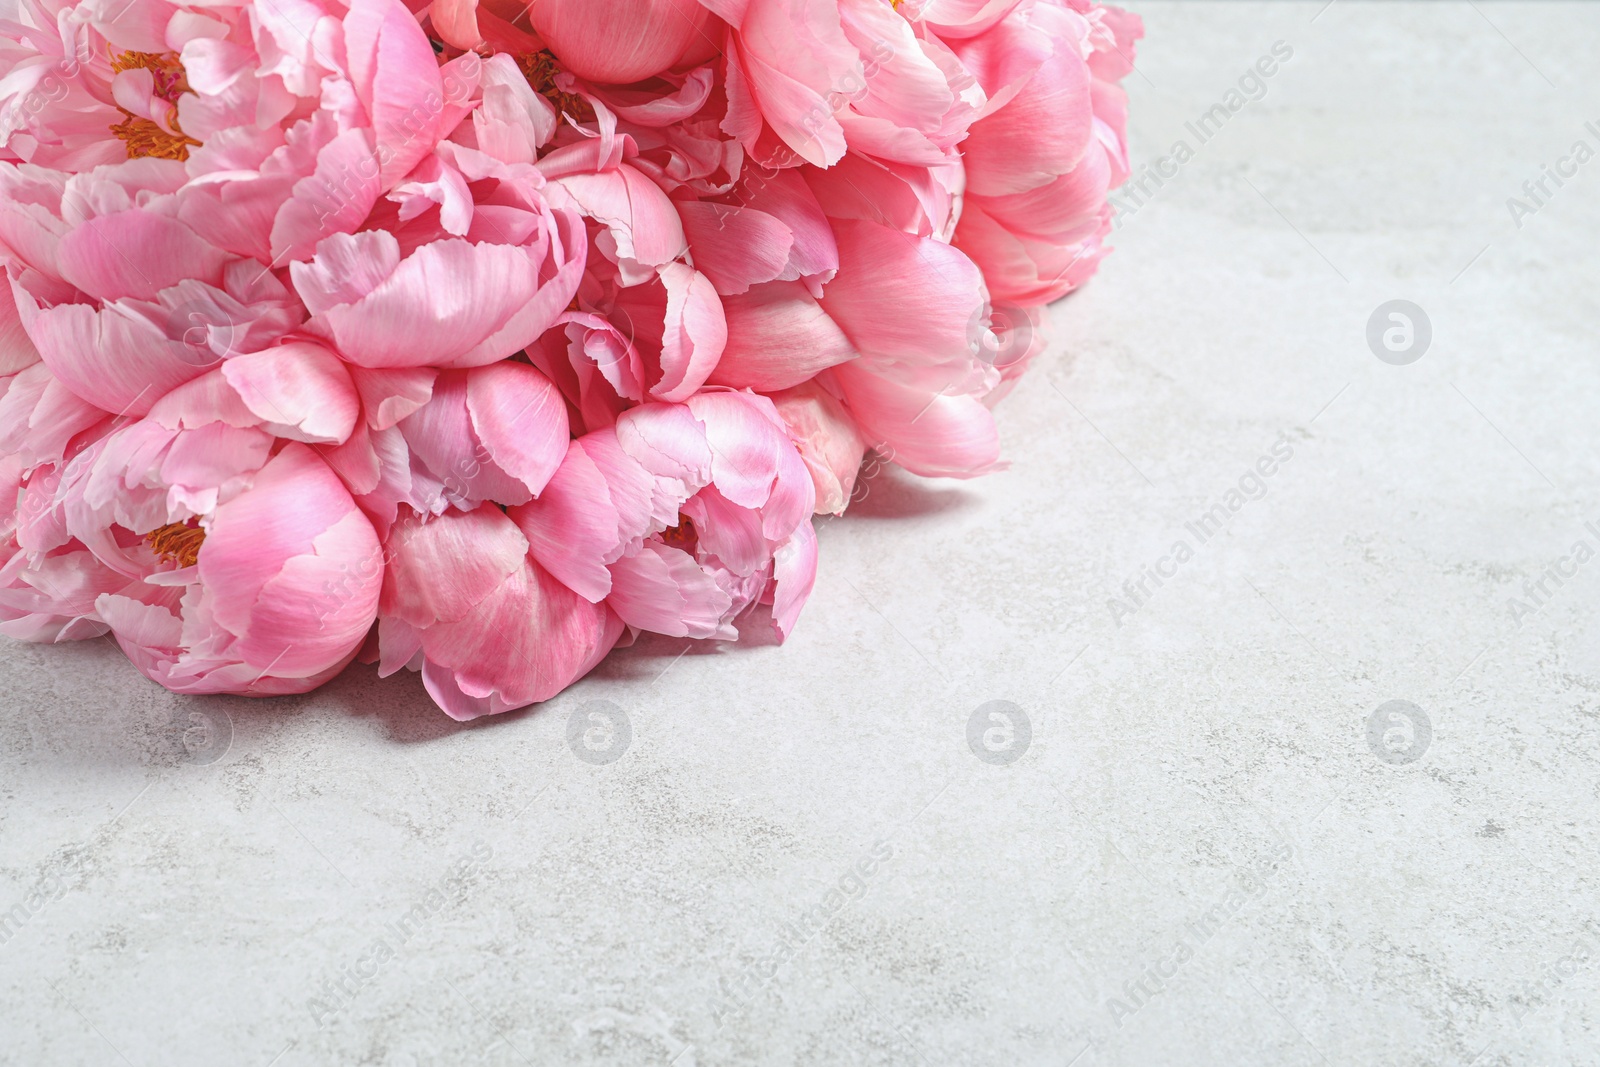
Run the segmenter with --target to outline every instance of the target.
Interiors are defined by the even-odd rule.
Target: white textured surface
[[[1153,161],[1277,39],[1295,55],[1123,230],[1097,281],[1055,311],[1061,339],[1000,410],[1010,472],[966,485],[881,476],[849,518],[824,523],[818,590],[788,647],[692,649],[664,639],[612,656],[594,676],[542,709],[463,729],[431,709],[414,675],[382,680],[360,668],[306,699],[260,702],[178,699],[139,679],[111,644],[0,648],[0,911],[25,917],[0,943],[0,1064],[314,1064],[1592,1064],[1600,1062],[1600,561],[1591,561],[1519,626],[1507,603],[1600,523],[1600,161],[1591,162],[1518,231],[1504,202],[1599,120],[1600,6],[1359,3],[1262,5],[1137,3],[1150,31],[1132,89],[1135,161]],[[1380,363],[1363,337],[1370,313],[1395,297],[1419,303],[1433,321],[1433,346],[1409,367]],[[980,762],[967,747],[968,716],[991,699],[1014,700],[1032,721],[1031,747],[1009,767]],[[1431,745],[1410,764],[1384,763],[1368,745],[1367,717],[1389,699],[1414,701],[1431,720]],[[633,741],[613,764],[580,762],[566,744],[569,715],[597,698],[626,709]],[[1203,546],[1183,526],[1222,498],[1283,433],[1294,456]],[[1116,621],[1106,602],[1182,537],[1196,553],[1136,611]],[[170,723],[198,711],[233,730],[225,756],[191,758]],[[1132,985],[1149,967],[1169,973],[1142,1006]],[[404,937],[392,926],[419,900],[431,914]],[[382,937],[399,951],[374,969],[366,953]],[[325,992],[347,967],[352,994]]]

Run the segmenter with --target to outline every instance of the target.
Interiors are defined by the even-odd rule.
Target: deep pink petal
[[[695,267],[708,277],[721,295],[744,293],[753,285],[775,279],[782,273],[789,260],[794,241],[794,232],[778,218],[762,211],[702,201],[678,203],[678,210],[694,259]]]

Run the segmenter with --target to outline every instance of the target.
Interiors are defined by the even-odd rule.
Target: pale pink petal
[[[712,481],[728,500],[744,508],[758,508],[768,501],[776,475],[780,449],[793,450],[769,401],[756,395],[729,391],[699,393],[689,401],[689,407],[706,428],[706,437],[712,449]]]
[[[112,304],[100,312],[88,304],[65,304],[42,310],[21,287],[14,287],[23,323],[45,363],[62,382],[86,400],[116,414],[144,414],[165,392],[205,372],[211,362],[198,359],[195,347],[173,338],[143,317]]]
[[[100,617],[116,633],[119,640],[145,647],[175,650],[181,645],[182,626],[180,618],[168,609],[118,594],[104,593],[96,600],[96,610]]]
[[[707,379],[712,384],[765,391],[780,390],[804,382],[826,368],[856,358],[857,353],[845,333],[800,282],[774,282],[752,288],[748,293],[722,299],[729,337],[720,361]]]
[[[372,369],[351,366],[350,373],[366,411],[369,425],[375,430],[386,429],[429,402],[438,371],[430,367]]]
[[[728,330],[721,300],[706,276],[681,263],[670,263],[661,269],[660,278],[668,296],[664,311],[660,361],[661,378],[650,390],[651,396],[662,401],[677,402],[685,400],[703,385],[723,354],[727,340]]]
[[[814,380],[772,396],[775,407],[787,426],[813,481],[817,513],[842,514],[849,503],[867,446],[855,424],[841,401]]]
[[[774,555],[773,569],[775,582],[772,617],[781,638],[786,638],[791,633],[799,615],[814,587],[817,568],[817,539],[812,524],[808,521],[797,528],[791,537]]]
[[[418,629],[463,618],[521,567],[529,545],[516,526],[491,504],[470,512],[451,511],[426,521],[412,513],[395,524],[385,543],[385,567],[380,608],[385,618],[393,616]]]
[[[366,218],[380,194],[379,167],[372,132],[365,129],[344,130],[317,152],[315,172],[294,183],[289,199],[277,211],[271,226],[271,263],[281,263],[310,258],[322,239],[334,233],[355,231]]]
[[[40,360],[39,352],[29,337],[20,319],[15,298],[10,285],[0,285],[0,375],[13,374]]]
[[[350,78],[374,128],[381,167],[379,185],[389,189],[431,152],[441,131],[444,103],[443,83],[437,58],[417,22],[400,0],[353,0],[344,23]]]
[[[366,367],[475,366],[499,360],[526,346],[555,320],[575,291],[577,275],[568,269],[546,283],[541,280],[541,260],[526,248],[449,239],[427,244],[399,263],[387,277],[355,301],[329,306],[314,315],[307,327],[328,339],[346,359]],[[319,246],[317,271],[294,264],[294,280],[303,295],[325,289],[338,264],[323,261],[325,252],[353,239],[337,234]]]
[[[687,552],[649,540],[635,553],[611,564],[612,590],[606,602],[628,626],[676,637],[733,639],[737,632],[722,622],[733,601]]]
[[[994,469],[999,461],[999,442],[991,411],[972,395],[944,395],[882,378],[855,362],[831,371],[842,387],[851,413],[867,440],[876,447],[885,446],[890,459],[911,472],[924,476],[971,477]]]
[[[622,451],[656,477],[681,484],[674,488],[674,495],[687,496],[711,481],[713,456],[704,427],[689,405],[649,403],[630,409],[617,420],[614,435]]]
[[[569,428],[565,403],[552,383],[539,371],[522,363],[501,362],[467,372],[467,406],[478,438],[496,465],[523,483],[532,495],[539,495],[561,464],[568,448]]]
[[[683,226],[674,204],[658,186],[634,167],[624,165],[599,173],[575,173],[556,179],[578,205],[583,214],[606,227],[606,240],[600,248],[624,270],[624,276],[630,285],[646,279],[655,269],[682,256],[687,248]]]
[[[292,342],[259,352],[234,357],[224,362],[220,371],[252,411],[278,436],[302,441],[337,444],[349,438],[360,411],[359,397],[344,364],[326,348],[309,342]]]
[[[61,277],[92,297],[109,300],[121,298],[154,299],[159,291],[194,278],[219,288],[228,254],[204,241],[182,221],[143,210],[128,210],[90,219],[64,234],[56,251]]]
[[[506,163],[536,163],[539,149],[553,137],[557,129],[558,115],[550,102],[533,90],[511,56],[497,53],[483,62],[483,105],[472,115],[478,149]],[[471,0],[445,0],[454,5],[463,6]],[[440,5],[436,2],[433,9],[436,21]]]

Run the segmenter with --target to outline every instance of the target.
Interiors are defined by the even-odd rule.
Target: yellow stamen
[[[126,143],[128,159],[150,157],[183,161],[188,159],[190,146],[197,146],[201,143],[180,133],[169,133],[151,120],[123,112],[128,116],[125,120],[110,127],[112,133]],[[176,118],[176,108],[173,108],[168,121],[174,129],[178,129]]]
[[[158,528],[145,535],[145,539],[153,551],[162,558],[177,562],[182,567],[193,566],[197,561],[198,555],[205,538],[205,531],[201,528],[180,523],[173,523]]]
[[[125,142],[129,159],[150,157],[183,161],[188,158],[190,148],[201,143],[183,133],[177,119],[177,97],[190,91],[182,65],[176,53],[150,53],[127,51],[113,57],[111,63],[114,74],[133,69],[148,69],[153,75],[156,96],[170,104],[167,120],[168,130],[151,119],[136,116],[119,107],[126,119],[110,127],[111,133]]]

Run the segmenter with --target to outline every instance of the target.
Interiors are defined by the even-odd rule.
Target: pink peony
[[[186,8],[161,0],[22,0],[15,19],[0,21],[0,603],[0,634],[43,642],[112,634],[143,673],[180,692],[295,693],[319,685],[362,651],[386,674],[411,668],[445,712],[463,721],[550,699],[640,632],[733,641],[768,614],[780,640],[792,632],[817,575],[815,515],[846,513],[867,454],[925,476],[971,477],[1002,465],[993,407],[1046,346],[1044,305],[1083,283],[1105,253],[1108,190],[1127,176],[1123,79],[1142,31],[1138,18],[1088,0],[545,0],[221,0]]]
[[[611,427],[574,440],[560,469],[540,498],[511,512],[539,560],[555,576],[587,600],[606,603],[630,626],[675,636],[735,639],[734,619],[759,600],[773,604],[773,619],[781,635],[790,630],[814,579],[816,544],[810,521],[816,497],[807,469],[788,439],[784,424],[767,398],[732,390],[698,393],[685,405],[646,404],[629,410]]]
[[[1021,305],[1045,304],[1076,287],[1092,273],[1104,252],[1101,242],[1111,228],[1107,192],[1127,178],[1125,97],[1116,82],[1131,69],[1130,55],[1143,27],[1137,17],[1083,4],[1042,4],[1017,9],[1007,20],[964,46],[975,53],[986,49],[1012,55],[1016,51],[1005,47],[1016,34],[1041,35],[1049,44],[1049,53],[1005,105],[974,124],[963,150],[968,182],[964,210],[954,241],[981,265],[994,299]]]
[[[430,694],[445,712],[459,721],[504,712],[552,697],[591,669],[616,643],[624,627],[614,612],[573,592],[542,568],[515,524],[494,505],[485,504],[471,511],[452,511],[426,522],[410,513],[394,526],[387,543],[379,628],[381,675],[406,667],[419,670]]]
[[[157,414],[112,435],[68,464],[58,495],[67,530],[104,566],[122,577],[121,588],[99,593],[93,609],[140,671],[169,688],[181,692],[267,695],[308,691],[334,675],[356,654],[374,620],[382,571],[377,536],[337,477],[306,445],[289,442],[273,453],[270,434],[220,421],[174,430]]]

